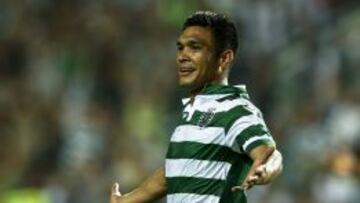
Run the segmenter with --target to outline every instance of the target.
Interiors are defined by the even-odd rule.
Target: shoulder
[[[259,109],[249,98],[250,97],[245,97],[241,95],[227,95],[229,96],[225,96],[217,100],[217,105],[216,105],[218,109],[225,112],[230,111],[232,111],[233,109],[240,108],[245,110],[243,111],[247,111],[252,113],[253,114],[261,114],[261,113]]]

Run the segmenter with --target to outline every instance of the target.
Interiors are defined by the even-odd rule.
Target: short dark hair
[[[234,23],[225,15],[209,11],[198,11],[186,18],[182,28],[183,32],[187,27],[194,26],[209,27],[212,31],[214,37],[216,53],[217,55],[221,53],[227,49],[231,49],[236,53],[238,46],[238,37],[237,30]]]

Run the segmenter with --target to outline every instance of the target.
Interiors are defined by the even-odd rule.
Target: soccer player
[[[129,194],[121,195],[118,182],[113,185],[110,203],[151,202],[166,196],[168,203],[189,203],[193,202],[216,203],[247,202],[245,191],[256,185],[267,184],[277,177],[282,171],[282,156],[276,149],[274,140],[265,124],[261,113],[250,101],[245,86],[234,86],[228,85],[228,78],[230,67],[234,60],[238,45],[237,32],[233,22],[223,15],[207,11],[199,11],[187,18],[177,42],[177,61],[179,81],[180,86],[187,88],[189,92],[189,98],[183,99],[183,113],[181,121],[172,134],[164,167],[159,169]]]

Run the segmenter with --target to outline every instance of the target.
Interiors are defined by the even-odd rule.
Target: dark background
[[[354,203],[359,201],[360,147],[360,7],[357,0],[183,0],[111,0],[107,1],[87,0],[1,0],[0,8],[0,203],[92,203],[107,202],[111,183],[116,180],[120,182],[122,192],[128,192],[163,163],[169,138],[178,118],[181,106],[180,100],[185,94],[177,85],[177,71],[175,65],[176,40],[185,17],[197,10],[211,10],[227,14],[235,21],[240,32],[240,47],[238,58],[231,73],[231,84],[245,83],[254,102],[263,112],[267,123],[284,157],[285,167],[283,175],[270,186],[254,188],[248,195],[252,203]]]

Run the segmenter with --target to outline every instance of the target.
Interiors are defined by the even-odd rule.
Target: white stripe
[[[176,128],[171,138],[171,142],[182,142],[187,141],[200,143],[205,144],[212,144],[225,145],[226,140],[224,128],[220,127],[209,127],[203,128],[198,126],[192,125],[181,125]]]
[[[198,95],[197,94],[196,99],[199,98],[207,100],[215,100],[220,99],[229,95],[231,95],[231,93],[227,93],[229,94],[216,94],[202,95]],[[234,87],[241,89],[244,93],[244,94],[248,94],[246,89],[246,85],[235,85]],[[183,98],[182,101],[183,104],[185,104],[190,101],[190,98]]]
[[[251,102],[243,98],[239,98],[237,99],[224,101],[220,103],[214,99],[208,100],[209,99],[205,99],[207,100],[199,98],[199,105],[194,106],[195,109],[202,112],[207,112],[210,110],[208,109],[214,108],[213,113],[225,112],[235,107],[243,105],[252,106]]]
[[[211,108],[215,108],[214,113],[225,112],[237,106],[243,105],[250,106],[255,106],[248,100],[243,98],[239,98],[231,100],[227,100],[222,102],[218,102],[217,100],[228,96],[232,94],[221,94],[219,95],[202,95],[196,96],[195,100],[194,105],[190,105],[184,110],[188,111],[190,109],[188,108],[193,108],[197,110],[202,112],[206,112]],[[183,104],[186,104],[191,99],[187,98],[183,100]]]
[[[216,161],[199,160],[191,159],[166,159],[166,177],[188,177],[205,178],[214,179],[225,180],[231,167],[231,164],[226,162]]]
[[[246,85],[242,84],[237,84],[239,85],[234,85],[234,87],[235,87],[242,90],[242,91],[247,92],[246,87]]]
[[[212,195],[202,195],[187,193],[175,193],[177,194],[173,194],[167,195],[167,203],[218,203],[220,199],[218,196]]]
[[[239,150],[239,146],[236,145],[235,140],[240,133],[245,129],[253,125],[262,124],[262,119],[253,114],[251,114],[247,116],[243,116],[236,120],[232,126],[230,128],[226,136],[229,141],[229,146],[231,146],[235,151],[240,152]]]
[[[211,95],[198,95],[194,98],[196,99],[200,99],[204,101],[208,101],[220,99],[229,95],[231,94],[213,94]],[[190,101],[190,98],[183,98],[182,101],[183,104],[185,104]]]
[[[243,116],[236,120],[225,136],[225,129],[221,127],[209,127],[203,128],[198,126],[192,125],[182,125],[177,127],[171,137],[171,142],[177,142],[177,143],[186,141],[199,143],[204,144],[215,144],[231,148],[236,152],[241,153],[240,148],[235,141],[238,135],[245,129],[253,125],[263,124],[263,120],[252,114],[247,116]]]
[[[244,151],[246,151],[247,147],[252,143],[259,140],[271,140],[269,141],[274,142],[273,138],[267,134],[260,136],[256,136],[252,137],[246,141],[245,142],[242,147],[243,147]]]
[[[243,116],[236,120],[229,130],[226,136],[225,131],[223,127],[209,127],[203,128],[198,126],[192,125],[182,125],[177,127],[174,132],[171,138],[171,142],[183,142],[187,141],[205,144],[215,144],[232,148],[236,152],[240,153],[240,148],[235,141],[238,135],[245,129],[253,125],[264,124],[263,120],[253,114],[247,116]]]

